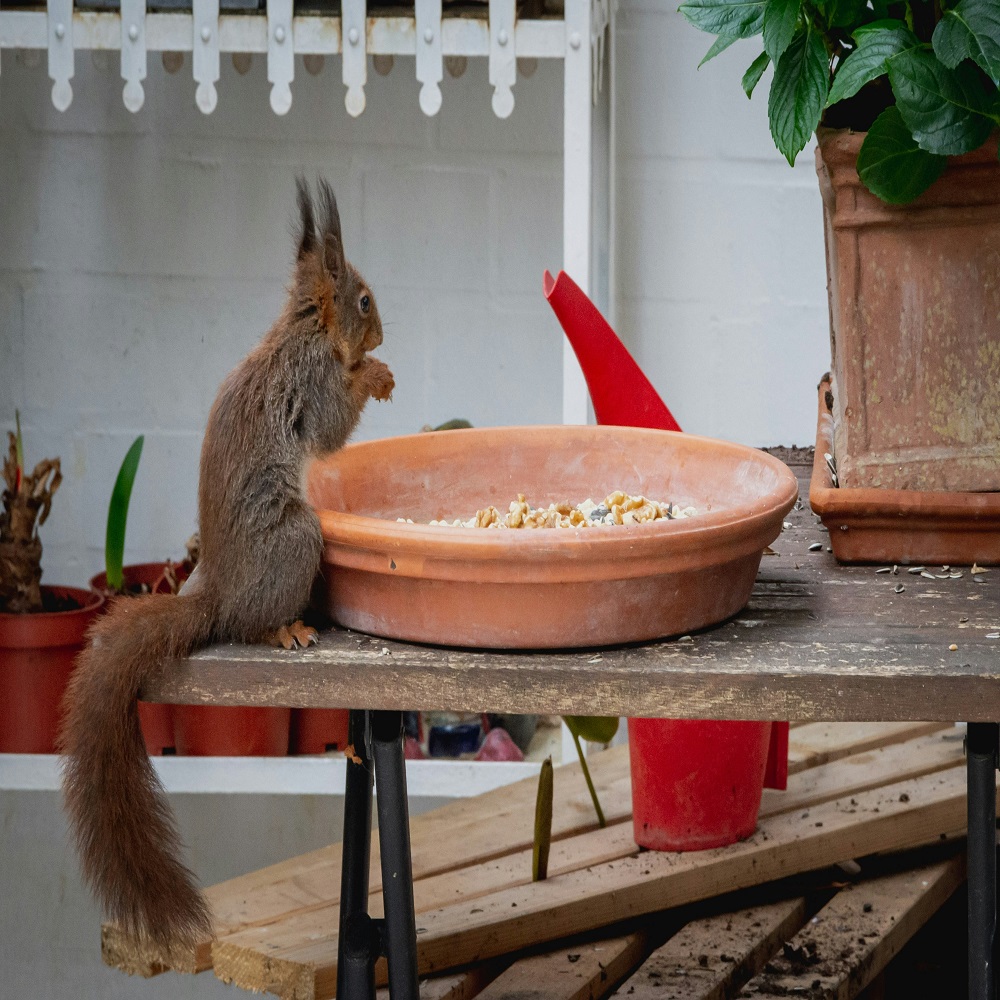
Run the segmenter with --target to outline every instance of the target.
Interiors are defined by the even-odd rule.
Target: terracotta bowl
[[[311,467],[308,494],[320,517],[325,543],[323,571],[325,609],[342,626],[379,636],[436,644],[488,648],[537,648],[601,646],[681,634],[721,621],[740,610],[749,598],[763,549],[776,538],[797,495],[796,478],[782,462],[758,450],[702,437],[659,430],[604,426],[537,426],[444,431],[354,444]],[[521,492],[532,506],[591,498],[599,502],[614,489],[699,508],[697,517],[629,526],[576,529],[493,530],[429,525],[430,519],[466,519],[491,503],[502,509]]]

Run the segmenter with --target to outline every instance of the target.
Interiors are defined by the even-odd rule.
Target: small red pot
[[[290,751],[293,754],[320,754],[333,750],[343,750],[348,744],[348,731],[349,711],[345,709],[296,709],[292,711],[291,722]]]
[[[25,614],[0,613],[0,752],[17,753],[54,753],[61,715],[61,703],[77,655],[83,648],[87,630],[101,610],[105,600],[101,594],[81,588],[41,587],[44,595],[76,601],[80,608],[74,610]]]
[[[749,837],[755,830],[765,776],[772,722],[628,719],[633,805],[634,839],[639,846],[662,851],[691,851],[723,846]]]
[[[148,754],[157,756],[174,750],[174,735],[173,706],[168,704],[153,704],[139,701],[138,705],[140,724]],[[169,593],[170,589],[165,579],[166,561],[123,566],[123,577],[127,589],[134,588],[144,585],[153,593]],[[107,593],[107,574],[103,572],[92,577],[89,582],[92,589],[103,594]],[[182,582],[190,575],[191,569],[188,563],[173,563],[178,579]],[[105,606],[110,606],[113,596]]]
[[[177,754],[200,756],[284,756],[288,754],[291,708],[268,708],[190,705],[174,705],[174,731]]]

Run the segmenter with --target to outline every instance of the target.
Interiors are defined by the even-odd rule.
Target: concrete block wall
[[[540,295],[541,271],[561,263],[562,64],[543,62],[534,77],[517,81],[515,114],[504,122],[491,115],[485,64],[474,60],[462,80],[446,77],[441,115],[428,120],[418,110],[412,61],[400,59],[389,78],[369,74],[368,109],[357,121],[345,114],[336,60],[314,77],[298,63],[292,110],[284,119],[271,114],[263,58],[242,78],[224,58],[217,111],[205,117],[194,106],[189,62],[172,76],[151,56],[145,108],[135,116],[124,110],[115,60],[102,70],[80,52],[72,107],[63,115],[52,108],[44,62],[31,68],[6,55],[0,97],[0,426],[11,426],[15,406],[22,410],[29,460],[60,454],[66,478],[44,531],[46,581],[79,584],[101,568],[106,505],[118,464],[135,434],[146,433],[146,444],[131,510],[126,557],[132,561],[178,556],[194,527],[197,460],[204,421],[219,380],[261,336],[279,309],[291,258],[292,178],[297,171],[331,177],[339,195],[348,253],[373,284],[387,329],[382,355],[397,374],[394,402],[370,405],[357,436],[395,435],[460,415],[479,425],[559,421],[561,332]],[[810,150],[791,171],[772,147],[766,124],[766,77],[753,104],[739,90],[739,76],[756,53],[751,42],[738,44],[699,71],[696,66],[710,40],[657,0],[623,0],[618,30],[618,327],[685,429],[751,443],[809,443],[814,429],[814,384],[828,365],[821,219]]]
[[[485,64],[473,61],[461,81],[445,77],[443,111],[431,120],[419,113],[412,61],[400,59],[388,79],[369,73],[368,109],[358,121],[347,117],[336,59],[314,78],[297,62],[293,107],[284,119],[271,114],[263,59],[242,78],[224,58],[216,113],[206,117],[196,111],[189,64],[172,76],[151,56],[144,109],[136,116],[124,110],[117,66],[99,70],[88,54],[78,53],[73,106],[63,115],[52,108],[45,64],[29,67],[5,51],[0,89],[0,429],[12,427],[15,406],[22,412],[29,461],[60,454],[66,478],[42,533],[47,582],[81,584],[101,569],[106,505],[118,464],[136,433],[147,435],[129,521],[127,562],[178,556],[194,527],[198,451],[205,418],[220,378],[256,343],[279,309],[291,259],[292,176],[298,171],[329,176],[339,193],[347,251],[374,287],[387,331],[381,355],[396,372],[398,387],[391,405],[371,404],[357,436],[404,433],[460,415],[480,425],[559,421],[562,333],[541,296],[541,271],[561,263],[562,65],[542,63],[534,77],[517,81],[515,114],[505,122],[492,116]],[[754,444],[810,442],[815,429],[815,382],[829,364],[820,204],[809,150],[791,171],[773,149],[766,125],[766,77],[749,105],[738,80],[759,50],[742,42],[697,72],[711,39],[693,30],[663,0],[620,0],[618,42],[618,325],[621,333],[686,429]],[[79,881],[55,793],[0,792],[0,855],[6,859],[0,885],[1,995],[55,998],[222,996],[225,988],[210,977],[133,982],[99,965],[95,910]],[[178,800],[180,824],[198,874],[208,882],[328,842],[339,828],[337,803],[278,797],[187,796]]]

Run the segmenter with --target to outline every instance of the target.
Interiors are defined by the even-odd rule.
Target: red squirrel
[[[304,180],[297,181],[299,220],[297,260],[285,307],[261,343],[224,380],[210,412],[201,454],[198,499],[201,549],[197,585],[179,596],[151,595],[119,600],[92,630],[89,645],[80,656],[67,692],[61,741],[65,801],[84,875],[110,918],[169,957],[176,946],[190,946],[211,935],[211,914],[190,870],[179,859],[181,845],[173,816],[145,749],[137,712],[137,695],[144,684],[174,661],[214,642],[273,643],[289,648],[314,643],[318,635],[300,621],[322,558],[320,523],[304,494],[305,467],[312,458],[338,450],[356,426],[367,399],[389,400],[395,381],[386,364],[366,354],[381,344],[384,336],[374,296],[358,271],[345,259],[337,203],[329,185],[320,180],[315,205]]]

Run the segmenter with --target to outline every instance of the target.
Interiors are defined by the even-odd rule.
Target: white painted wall
[[[101,568],[106,504],[118,464],[135,433],[146,433],[146,447],[133,498],[126,555],[128,562],[177,556],[194,527],[197,458],[203,424],[218,381],[258,339],[278,310],[291,256],[292,178],[296,171],[329,176],[339,193],[348,253],[374,286],[387,327],[383,356],[398,377],[392,405],[372,404],[358,436],[403,433],[459,415],[479,425],[559,421],[562,333],[541,296],[541,272],[561,260],[561,65],[542,65],[532,79],[518,81],[513,118],[499,122],[490,111],[485,65],[473,63],[459,82],[445,77],[443,112],[432,120],[419,113],[411,62],[401,59],[388,79],[369,74],[368,109],[358,121],[346,116],[336,60],[315,78],[297,64],[292,112],[279,120],[270,111],[263,59],[241,78],[224,59],[217,112],[206,118],[194,109],[190,64],[172,77],[151,57],[144,110],[133,117],[122,107],[117,69],[99,71],[85,54],[78,55],[74,103],[64,115],[52,109],[44,64],[29,69],[4,52],[0,97],[0,428],[12,427],[14,407],[22,411],[29,461],[60,454],[66,478],[43,534],[47,582],[81,584]],[[810,152],[790,171],[770,144],[765,89],[748,105],[738,80],[758,50],[741,43],[696,73],[710,38],[689,28],[663,0],[622,0],[619,23],[619,330],[686,429],[754,444],[810,442],[814,431],[815,382],[828,365],[821,215]],[[54,793],[0,792],[0,963],[4,995],[47,998],[220,997],[224,988],[209,977],[136,983],[99,966],[95,912],[78,882]],[[331,839],[339,824],[335,801],[179,796],[180,823],[200,876],[211,881]]]

